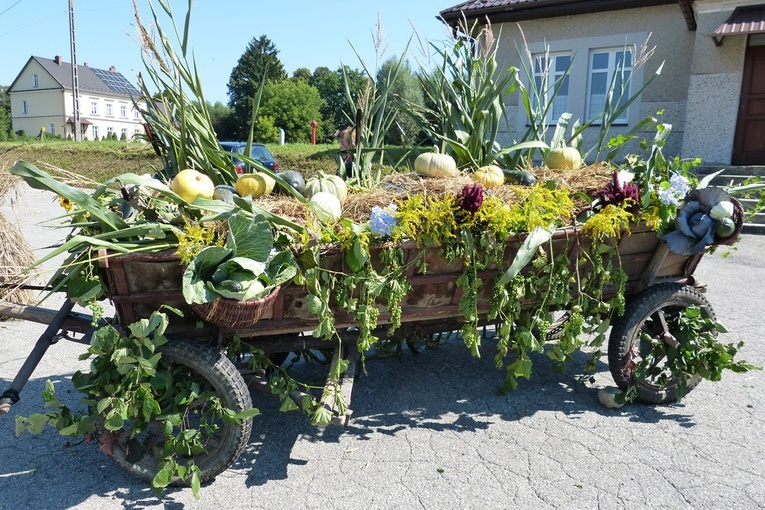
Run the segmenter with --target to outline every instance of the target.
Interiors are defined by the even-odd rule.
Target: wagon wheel
[[[546,337],[548,341],[556,340],[560,339],[563,335],[564,329],[566,325],[569,321],[571,317],[571,313],[569,311],[565,311],[561,314],[556,316],[551,316],[551,321]]]
[[[174,340],[160,348],[164,359],[178,369],[175,373],[176,377],[186,377],[199,383],[201,391],[211,390],[220,398],[222,406],[237,412],[251,408],[252,403],[249,391],[243,379],[231,361],[222,353],[213,347],[183,340]],[[165,438],[161,425],[157,424],[131,438],[132,428],[128,420],[123,430],[111,436],[110,446],[112,458],[116,464],[134,476],[150,482],[157,473]],[[243,451],[250,437],[252,426],[252,418],[234,422],[212,419],[212,425],[218,428],[206,436],[204,443],[206,452],[192,458],[200,470],[200,481],[205,481],[213,478],[230,467]],[[206,408],[204,400],[190,402],[186,408],[186,421],[190,427],[197,427],[204,415],[209,422],[211,415]],[[186,485],[185,481],[175,479],[172,485]],[[178,462],[184,462],[182,457]]]
[[[624,315],[618,319],[614,325],[610,336],[608,350],[609,367],[615,382],[621,390],[626,391],[629,385],[637,382],[637,398],[645,403],[660,404],[677,400],[678,392],[678,379],[665,368],[666,356],[659,357],[651,361],[649,373],[643,380],[635,381],[635,369],[650,354],[652,342],[660,341],[671,347],[679,345],[677,338],[683,339],[678,334],[677,319],[684,310],[692,306],[700,307],[703,317],[715,320],[715,314],[708,300],[691,286],[673,283],[663,283],[652,286],[640,293],[631,300]],[[701,381],[701,376],[697,374],[686,378],[686,393],[691,390]]]

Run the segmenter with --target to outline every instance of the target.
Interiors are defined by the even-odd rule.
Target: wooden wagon
[[[345,402],[349,403],[355,375],[356,346],[354,334],[355,318],[341,309],[334,310],[336,327],[342,332],[343,342],[329,342],[310,336],[318,320],[308,309],[306,288],[291,284],[282,288],[260,320],[251,326],[233,329],[199,325],[199,320],[183,299],[181,284],[183,269],[175,252],[110,256],[101,261],[118,322],[123,325],[148,316],[162,305],[170,305],[185,312],[184,319],[173,321],[168,331],[173,340],[163,347],[164,356],[172,363],[185,365],[208,382],[229,409],[242,410],[252,407],[250,389],[269,391],[267,372],[243,369],[232,362],[222,350],[223,339],[236,335],[245,343],[275,357],[279,354],[314,349],[331,349],[333,360],[350,359],[350,365],[337,385]],[[627,312],[614,323],[608,349],[610,369],[618,385],[624,390],[632,381],[629,369],[642,348],[640,337],[645,332],[665,342],[675,342],[668,317],[690,306],[699,306],[707,316],[714,318],[712,307],[700,292],[701,288],[693,275],[702,255],[684,256],[671,253],[655,232],[643,226],[637,226],[618,240],[617,250],[621,265],[627,275],[626,292]],[[400,338],[458,330],[463,320],[458,305],[462,290],[456,280],[465,271],[461,261],[446,262],[436,248],[427,248],[423,254],[413,243],[402,246],[407,259],[423,256],[428,272],[421,275],[413,264],[406,276],[411,289],[402,302],[401,326],[396,333]],[[72,312],[72,304],[68,302],[58,311],[0,301],[0,315],[30,320],[49,325],[0,402],[0,414],[7,413],[49,346],[60,338],[89,343],[91,316]],[[245,448],[252,428],[252,418],[225,424],[205,453],[195,459],[204,481],[229,468]],[[150,445],[144,445],[143,454],[136,456],[135,439],[126,431],[114,441],[112,455],[117,463],[132,473],[149,480],[156,473],[157,459]],[[547,246],[553,255],[568,254],[569,260],[576,261],[581,250],[590,248],[591,239],[571,226],[557,230]],[[638,397],[649,402],[663,402],[674,397],[676,380],[658,382],[642,381]],[[343,271],[344,258],[340,252],[331,250],[322,255],[322,267]],[[478,300],[478,311],[484,315],[488,308],[492,285],[482,285]],[[352,411],[337,409],[331,400],[325,403],[338,424],[346,423]],[[507,244],[505,264],[512,261],[523,239],[514,237]],[[477,275],[485,282],[493,281],[499,269],[491,267]],[[382,329],[391,320],[382,305],[378,323]],[[616,294],[617,288],[603,288],[605,299]],[[289,395],[298,402],[307,395],[294,391]],[[698,381],[688,380],[688,388],[692,387]]]

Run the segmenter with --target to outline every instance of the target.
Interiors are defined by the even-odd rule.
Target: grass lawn
[[[7,172],[15,162],[21,160],[29,162],[46,171],[51,171],[51,167],[60,168],[99,182],[123,173],[131,172],[139,174],[152,173],[161,166],[161,162],[149,145],[141,143],[95,141],[83,141],[79,142],[53,140],[44,142],[0,142],[0,172]],[[307,144],[267,144],[268,148],[273,154],[283,170],[297,170],[307,176],[321,171],[325,173],[336,173],[339,163],[339,146],[335,144],[312,145]],[[386,150],[385,165],[394,166],[406,153],[406,149],[401,147],[393,147]]]

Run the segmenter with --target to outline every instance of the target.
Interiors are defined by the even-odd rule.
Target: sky
[[[192,5],[189,45],[193,52],[202,81],[205,98],[212,103],[228,101],[226,85],[233,69],[251,41],[265,34],[274,44],[285,70],[290,76],[297,68],[308,68],[312,73],[316,67],[324,66],[334,70],[342,64],[359,69],[363,68],[355,49],[370,69],[375,69],[375,51],[373,36],[379,18],[383,30],[382,61],[391,56],[399,57],[412,37],[407,55],[414,70],[423,56],[421,41],[439,43],[449,38],[445,26],[437,18],[440,11],[458,4],[461,0],[358,0],[351,2],[340,0],[311,1],[303,0],[196,0]],[[71,62],[69,19],[69,0],[0,0],[0,85],[9,86],[32,55],[51,59],[60,54],[65,62]],[[76,55],[78,64],[104,69],[114,66],[130,81],[137,85],[136,75],[144,69],[135,35],[135,20],[132,0],[73,0],[74,8]],[[188,8],[188,0],[170,0],[180,31]],[[152,19],[148,0],[136,0],[145,26]],[[165,18],[159,18],[165,32],[172,32],[170,22]],[[156,10],[162,10],[154,0]]]

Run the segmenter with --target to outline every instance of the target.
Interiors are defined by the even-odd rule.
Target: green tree
[[[5,141],[10,138],[11,128],[10,98],[8,92],[8,86],[0,86],[0,141]]]
[[[207,108],[211,118],[213,127],[219,140],[234,140],[234,135],[233,128],[234,124],[233,115],[233,110],[218,100],[213,104],[207,103]]]
[[[287,76],[282,64],[278,57],[278,52],[275,45],[263,34],[260,38],[253,38],[240,58],[230,77],[228,85],[229,105],[232,109],[232,136],[241,139],[245,139],[248,133],[252,107],[252,99],[255,95],[262,80],[266,80],[266,83],[284,81]]]
[[[293,72],[292,79],[299,79],[309,83],[312,77],[310,70],[304,67],[303,68],[299,68]]]
[[[387,144],[402,145],[410,145],[412,141],[419,137],[420,130],[415,121],[404,111],[413,107],[421,108],[424,104],[424,94],[418,78],[413,74],[408,61],[402,64],[392,83],[388,83],[388,77],[392,75],[395,68],[398,64],[398,58],[392,57],[382,64],[378,72],[377,81],[380,90],[389,89],[389,98],[392,107],[395,111],[395,120],[393,125],[386,135],[385,140]]]
[[[337,74],[326,67],[317,67],[314,71],[308,83],[317,89],[322,100],[321,109],[321,115],[327,125],[325,131],[329,133],[330,137],[342,124],[342,108],[344,104],[340,79]]]
[[[331,139],[335,130],[342,129],[354,123],[355,113],[350,111],[345,95],[343,79],[343,66],[332,72],[328,67],[316,67],[309,83],[317,88],[324,103],[321,110],[322,117],[327,125],[325,131]],[[360,91],[366,86],[366,79],[361,71],[355,70],[346,66],[345,70],[349,80],[349,87],[355,100]]]
[[[301,79],[290,79],[277,83],[272,81],[266,83],[264,90],[259,112],[259,117],[273,117],[273,127],[285,129],[287,140],[291,142],[308,142],[311,138],[311,131],[310,122],[315,119],[319,124],[317,138],[321,139],[319,133],[324,133],[325,128],[321,115],[322,100],[317,89]],[[263,140],[264,133],[256,132],[255,137],[262,141],[276,141],[274,140]]]

